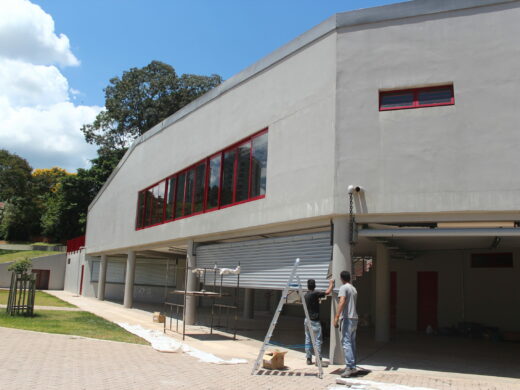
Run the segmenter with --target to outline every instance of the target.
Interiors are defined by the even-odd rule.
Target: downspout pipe
[[[385,238],[423,237],[520,237],[520,228],[443,228],[421,229],[362,229],[358,231],[358,237]]]

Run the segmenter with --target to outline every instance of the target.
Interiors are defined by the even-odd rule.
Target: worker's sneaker
[[[307,358],[307,362],[306,360],[307,365],[312,365],[313,363],[312,364],[312,359],[311,358]]]
[[[359,371],[355,368],[349,368],[347,367],[341,375],[342,378],[348,378],[352,376],[355,376],[358,372]]]

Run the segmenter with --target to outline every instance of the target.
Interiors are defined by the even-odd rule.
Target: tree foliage
[[[32,169],[28,162],[20,156],[11,153],[4,149],[0,149],[0,201],[9,201],[14,197],[24,196],[28,192],[31,181],[31,173]]]
[[[189,74],[184,74],[179,77],[172,66],[158,61],[153,61],[148,65],[142,68],[133,68],[124,72],[122,76],[112,78],[109,85],[105,89],[105,109],[98,115],[93,123],[81,127],[87,141],[109,150],[126,148],[134,139],[143,134],[157,124],[195,99],[221,83],[222,79],[219,75],[204,76]]]

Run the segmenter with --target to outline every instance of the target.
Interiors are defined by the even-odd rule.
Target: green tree
[[[0,201],[6,202],[1,216],[0,225],[0,238],[8,240],[26,240],[33,234],[37,234],[39,229],[39,218],[32,194],[32,169],[28,162],[21,157],[1,148],[0,153]]]
[[[153,61],[148,65],[142,68],[133,68],[123,73],[122,77],[115,77],[110,80],[110,84],[105,88],[105,109],[98,115],[93,123],[81,127],[87,142],[96,144],[103,149],[125,149],[134,139],[143,134],[154,126],[198,97],[207,92],[222,82],[222,78],[218,75],[204,76],[188,74],[184,74],[179,77],[172,66],[158,61]]]
[[[32,169],[28,162],[20,156],[11,153],[4,149],[0,149],[0,201],[9,201],[14,197],[24,196],[29,191],[31,180],[31,173]]]

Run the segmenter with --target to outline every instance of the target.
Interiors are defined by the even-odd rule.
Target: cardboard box
[[[153,315],[153,322],[160,323],[164,323],[165,321],[165,316],[163,315],[159,312],[154,312]]]
[[[283,369],[285,368],[284,361],[284,357],[287,352],[288,351],[284,352],[275,350],[276,351],[269,351],[264,354],[263,361],[263,368],[268,369],[272,369],[276,370]]]

